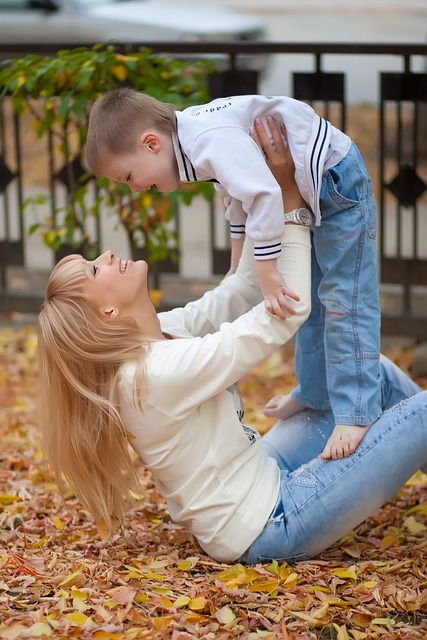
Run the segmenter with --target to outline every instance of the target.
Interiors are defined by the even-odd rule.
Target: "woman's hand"
[[[260,118],[256,118],[253,129],[249,132],[251,136],[263,153],[267,164],[281,188],[283,195],[284,205],[285,211],[289,211],[295,208],[307,206],[300,194],[294,177],[295,169],[294,164],[287,140],[287,134],[285,126],[283,122],[278,122],[271,116],[267,116],[267,123],[272,139],[268,136],[266,129]]]

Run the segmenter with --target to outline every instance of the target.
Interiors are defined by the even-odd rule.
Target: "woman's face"
[[[101,317],[106,320],[112,320],[119,315],[126,316],[131,316],[137,319],[141,315],[141,311],[148,305],[152,307],[148,293],[147,277],[148,271],[147,262],[140,260],[135,262],[131,260],[124,260],[116,256],[111,250],[105,252],[93,261],[87,261],[87,271],[88,279],[85,285],[86,293]]]

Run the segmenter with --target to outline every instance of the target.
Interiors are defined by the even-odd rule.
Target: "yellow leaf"
[[[284,563],[280,566],[279,570],[279,574],[280,578],[284,580],[290,576],[298,575],[295,572],[294,568],[289,567],[286,563]]]
[[[64,597],[59,597],[56,603],[56,607],[60,612],[64,611],[67,607],[68,606],[67,599]]]
[[[395,625],[395,621],[394,619],[384,618],[374,618],[376,619],[371,620],[371,625],[385,625],[383,626],[391,625],[391,626]]]
[[[316,585],[308,585],[304,587],[306,589],[304,590],[309,590],[322,592],[327,593],[331,593],[331,589],[329,587],[325,587]]]
[[[240,573],[237,577],[235,581],[236,586],[242,585],[249,584],[255,581],[258,577],[258,573],[253,568],[249,567],[247,568],[246,568],[244,572]]]
[[[298,579],[298,575],[296,573],[292,573],[283,581],[282,586],[289,588],[290,588],[294,587],[297,583]]]
[[[426,528],[426,526],[422,523],[418,522],[413,516],[406,517],[403,523],[406,528],[412,533],[415,534],[423,532]]]
[[[414,506],[409,509],[409,513],[416,513],[421,515],[427,517],[427,503],[421,503],[419,504]]]
[[[187,605],[190,601],[190,598],[187,596],[179,596],[172,605],[176,608],[181,608],[187,606]]]
[[[144,593],[139,592],[135,595],[134,600],[135,602],[139,604],[141,604],[147,602],[148,598],[148,595]]]
[[[381,541],[381,547],[385,549],[389,548],[393,546],[397,546],[399,543],[399,538],[392,534],[390,535],[384,536]]]
[[[37,622],[30,626],[26,631],[25,636],[29,638],[44,637],[52,635],[52,629],[48,623],[42,622]]]
[[[204,609],[206,607],[207,603],[206,598],[202,596],[196,598],[194,598],[190,600],[188,604],[188,608],[195,611],[199,611]]]
[[[51,520],[54,525],[56,530],[61,531],[64,529],[64,525],[61,519],[57,517],[51,517]]]
[[[217,574],[217,578],[224,584],[228,586],[235,584],[238,577],[243,575],[247,575],[246,570],[244,566],[240,564],[236,564],[231,567]]]
[[[280,574],[280,568],[278,563],[277,560],[273,560],[271,564],[265,568],[272,573],[279,576]]]
[[[30,545],[34,548],[39,548],[43,547],[45,543],[48,539],[48,536],[44,536],[38,540],[32,545]]]
[[[167,576],[168,575],[155,573],[151,571],[146,571],[146,576],[149,578],[156,580],[166,580],[167,578]]]
[[[110,70],[113,76],[115,76],[118,80],[122,82],[127,78],[128,72],[127,68],[123,65],[121,64],[117,64],[112,66]]]
[[[0,494],[0,504],[2,504],[6,505],[11,504],[20,500],[19,496],[6,494]]]
[[[350,606],[352,606],[353,603],[344,601],[343,600],[333,599],[329,599],[324,601],[325,604],[342,607],[344,608]]]
[[[333,626],[337,633],[337,637],[336,635],[337,640],[350,640],[345,625],[340,626],[334,623],[333,622]]]
[[[82,612],[86,611],[89,607],[89,605],[85,603],[85,601],[78,598],[73,598],[72,603],[73,608],[77,611],[81,611]]]
[[[367,587],[365,588],[371,589],[375,588],[378,584],[378,581],[371,580],[369,581],[365,581],[362,586]]]
[[[317,619],[323,619],[325,616],[329,608],[329,603],[325,602],[320,606],[320,607],[313,612],[313,617]]]
[[[248,589],[252,592],[271,592],[278,588],[278,580],[265,580],[249,585]]]
[[[70,587],[74,585],[80,585],[84,579],[83,568],[83,564],[79,564],[74,571],[66,576],[59,584],[60,587]]]
[[[152,560],[148,565],[149,570],[150,569],[156,569],[163,568],[167,566],[171,563],[167,560],[163,560],[157,559],[156,560]]]
[[[82,626],[88,621],[89,617],[87,616],[82,612],[74,612],[66,615],[66,618],[74,624],[78,626]]]
[[[85,600],[88,598],[88,594],[84,591],[76,589],[73,587],[72,586],[71,593],[71,597],[83,600]]]
[[[347,568],[339,568],[333,569],[332,568],[331,573],[338,577],[342,579],[352,579],[357,580],[357,576],[354,565],[351,566]]]
[[[108,632],[100,630],[99,630],[95,632],[93,636],[94,640],[120,640],[125,637],[123,633],[118,633]]]
[[[141,203],[142,207],[146,208],[150,208],[152,205],[154,200],[153,195],[147,192],[144,192],[141,196]]]
[[[172,601],[168,598],[162,595],[159,599],[159,602],[161,606],[168,609],[173,607],[173,605]]]
[[[162,587],[158,587],[154,586],[150,589],[154,592],[159,593],[164,595],[168,595],[170,596],[174,595],[174,593],[170,588]]]

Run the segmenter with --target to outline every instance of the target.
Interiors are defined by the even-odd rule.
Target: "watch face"
[[[300,209],[298,213],[298,216],[300,220],[300,222],[306,225],[310,225],[311,223],[311,213],[306,209]]]

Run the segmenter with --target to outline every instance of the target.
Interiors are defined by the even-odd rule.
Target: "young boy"
[[[241,96],[217,99],[209,103],[175,111],[174,107],[128,88],[121,88],[107,93],[96,101],[91,111],[86,146],[86,163],[91,172],[128,184],[132,191],[155,189],[165,192],[175,191],[180,182],[213,181],[224,195],[232,239],[231,272],[237,267],[245,233],[253,240],[257,275],[268,310],[285,320],[284,310],[291,310],[287,297],[298,298],[288,288],[276,268],[285,218],[281,191],[258,146],[249,134],[255,120],[261,141],[266,132],[261,125],[262,119],[284,122],[288,144],[295,166],[295,177],[301,194],[314,213],[315,225],[309,209],[299,208],[287,214],[286,220],[312,226],[312,314],[296,335],[296,372],[299,385],[291,395],[273,402],[276,417],[287,417],[306,406],[321,410],[332,409],[337,424],[322,453],[323,458],[342,458],[352,453],[368,428],[381,415],[379,371],[380,314],[376,249],[376,209],[370,180],[360,154],[351,139],[322,118],[308,104],[286,97]]]

